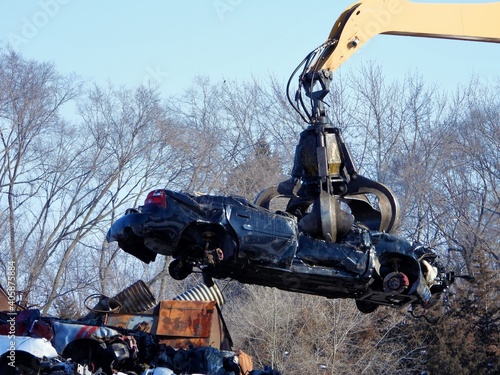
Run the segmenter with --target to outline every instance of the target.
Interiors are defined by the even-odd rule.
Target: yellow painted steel
[[[473,4],[441,4],[417,3],[405,0],[367,0],[351,6],[344,11],[334,25],[327,41],[331,46],[327,48],[324,54],[313,66],[314,70],[324,69],[332,71],[336,69],[354,54],[366,41],[379,34],[383,34],[438,38],[500,43],[500,2],[496,2]]]

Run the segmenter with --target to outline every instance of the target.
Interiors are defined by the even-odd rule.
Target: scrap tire
[[[176,280],[183,280],[192,273],[193,269],[193,268],[192,264],[186,262],[179,259],[175,259],[170,262],[168,268],[170,276]]]
[[[360,300],[356,300],[356,306],[360,312],[365,314],[369,314],[375,311],[378,307],[378,305],[374,303],[366,301]]]
[[[35,375],[39,374],[40,368],[40,360],[33,356],[28,353],[22,352],[16,352],[15,361],[15,367],[8,364],[10,363],[8,358],[4,357],[0,359],[0,374],[5,375]]]

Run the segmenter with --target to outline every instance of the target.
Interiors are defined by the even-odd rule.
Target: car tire
[[[374,312],[378,307],[378,305],[374,303],[366,301],[360,300],[356,300],[356,306],[361,313],[368,314]]]
[[[170,262],[168,268],[170,276],[176,280],[183,280],[192,273],[193,269],[193,268],[192,264],[186,262],[179,259],[175,259]]]
[[[22,352],[17,352],[16,355],[15,366],[10,365],[8,358],[4,357],[0,359],[0,374],[5,375],[35,375],[39,374],[40,368],[40,360],[36,358],[28,353]]]

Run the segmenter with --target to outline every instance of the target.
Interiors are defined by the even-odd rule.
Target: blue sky
[[[9,43],[26,58],[53,62],[61,73],[75,73],[83,78],[99,84],[111,83],[133,87],[149,80],[158,84],[164,95],[177,95],[189,88],[197,76],[208,76],[215,82],[222,79],[245,81],[253,78],[265,80],[271,72],[284,82],[307,53],[325,41],[334,22],[343,10],[352,4],[354,0],[312,0],[158,0],[137,1],[57,0],[16,1],[1,0],[0,5],[0,43]],[[342,72],[354,72],[364,62],[373,61],[381,65],[388,80],[402,78],[406,72],[417,70],[427,82],[438,82],[444,89],[453,88],[460,82],[467,82],[473,73],[485,81],[497,79],[499,71],[500,51],[499,44],[388,36],[378,36],[370,41],[341,68]],[[480,2],[471,0],[457,2]]]

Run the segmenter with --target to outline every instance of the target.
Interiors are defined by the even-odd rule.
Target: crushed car
[[[188,276],[196,266],[201,269],[207,284],[211,285],[212,279],[232,278],[241,282],[279,288],[288,291],[319,295],[331,298],[354,298],[359,310],[366,313],[372,312],[380,305],[400,307],[410,304],[428,305],[433,298],[443,292],[453,280],[453,274],[446,272],[435,253],[427,247],[407,241],[392,234],[369,228],[361,222],[353,222],[339,241],[333,242],[318,238],[303,230],[301,222],[296,216],[284,211],[273,212],[239,197],[185,194],[159,188],[149,193],[143,206],[130,209],[109,228],[107,241],[116,241],[121,249],[147,263],[155,260],[158,254],[174,258],[169,267],[170,276],[179,280]]]

